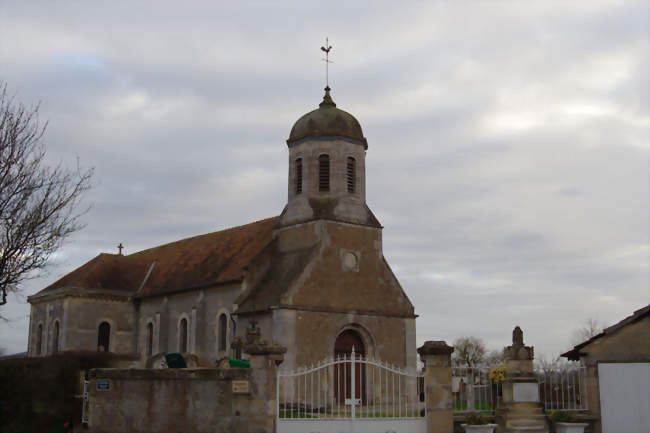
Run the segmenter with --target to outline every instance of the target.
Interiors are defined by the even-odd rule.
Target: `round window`
[[[344,254],[343,259],[343,266],[345,270],[356,270],[357,268],[358,261],[356,255],[350,252],[348,252]]]

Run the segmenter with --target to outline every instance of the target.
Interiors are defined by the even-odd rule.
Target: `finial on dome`
[[[333,107],[337,107],[335,103],[332,99],[329,93],[331,89],[328,85],[324,90],[325,90],[325,94],[323,98],[323,100],[319,105],[319,107],[329,106]]]

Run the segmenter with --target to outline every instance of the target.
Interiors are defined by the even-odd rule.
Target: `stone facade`
[[[104,321],[111,326],[111,341],[110,352],[122,355],[134,355],[136,350],[134,336],[136,328],[134,306],[127,296],[94,294],[94,296],[78,290],[52,294],[31,300],[28,356],[44,356],[63,351],[74,351],[97,350],[98,336],[98,327]]]
[[[234,355],[232,345],[245,337],[245,329],[250,320],[259,322],[263,339],[273,340],[286,347],[285,368],[294,368],[333,356],[335,343],[343,331],[354,331],[365,354],[411,370],[416,369],[414,308],[382,255],[382,227],[366,204],[366,142],[356,118],[336,107],[327,90],[320,107],[300,118],[296,123],[287,142],[289,155],[287,205],[279,216],[230,229],[178,241],[128,255],[101,254],[29,299],[31,306],[29,356],[43,356],[57,351],[102,350],[133,357],[133,367],[157,368],[165,352],[182,352],[191,366],[213,367],[220,358]]]

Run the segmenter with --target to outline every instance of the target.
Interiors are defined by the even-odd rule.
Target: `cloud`
[[[96,185],[87,198],[94,205],[86,219],[89,225],[58,253],[48,276],[27,285],[25,293],[33,293],[101,252],[114,252],[121,241],[129,252],[278,214],[286,202],[286,139],[294,120],[320,103],[325,73],[318,49],[327,35],[333,47],[330,77],[335,102],[358,118],[369,141],[367,160],[368,203],[384,226],[384,253],[416,307],[418,341],[476,335],[496,349],[509,343],[512,328],[519,324],[539,353],[556,354],[567,346],[572,331],[591,316],[612,324],[648,302],[649,229],[648,224],[648,133],[650,129],[648,7],[647,2],[521,3],[498,2],[441,2],[398,4],[387,2],[332,2],[318,6],[294,2],[218,4],[200,1],[181,7],[173,2],[95,4],[31,2],[4,2],[0,19],[1,77],[26,104],[41,101],[41,118],[50,120],[46,138],[50,160],[72,162],[77,155],[85,166],[96,166]],[[12,351],[25,350],[28,305],[16,299],[1,314],[19,318],[0,341]]]

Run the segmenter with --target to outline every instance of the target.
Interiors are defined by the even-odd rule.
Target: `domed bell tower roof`
[[[319,108],[308,113],[299,118],[293,126],[287,143],[290,147],[296,142],[307,138],[316,137],[338,137],[356,141],[366,149],[368,148],[367,141],[363,134],[361,127],[357,119],[348,112],[338,109],[335,104],[330,95],[330,90],[329,86],[324,89],[325,93],[323,100],[319,105]]]

